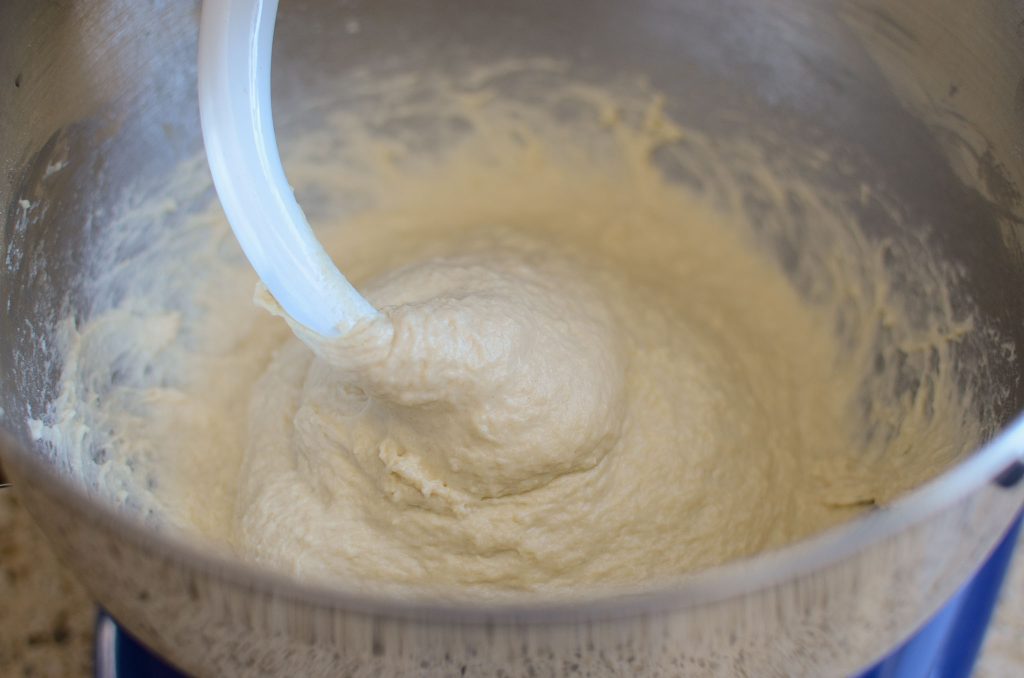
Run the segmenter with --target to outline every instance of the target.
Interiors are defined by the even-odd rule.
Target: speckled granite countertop
[[[84,677],[92,674],[92,635],[96,608],[87,593],[57,561],[44,538],[20,505],[13,489],[0,489],[0,642],[0,677]],[[1010,678],[1024,675],[1024,556],[1015,560],[1004,588],[1003,597],[988,635],[975,676],[982,678]]]
[[[57,561],[45,539],[20,505],[12,488],[0,489],[0,677],[75,677],[92,675],[92,632],[96,614],[94,605],[87,593]]]

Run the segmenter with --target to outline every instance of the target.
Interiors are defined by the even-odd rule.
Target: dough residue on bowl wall
[[[886,503],[942,471],[981,442],[989,431],[957,358],[962,343],[982,329],[950,299],[954,273],[928,258],[898,259],[899,243],[861,236],[843,201],[776,169],[750,141],[710,139],[667,118],[660,97],[638,84],[605,90],[564,77],[556,64],[481,69],[470,77],[429,82],[364,82],[375,116],[321,104],[318,124],[284,143],[289,177],[329,253],[368,299],[421,329],[476,322],[477,371],[437,370],[436,345],[423,363],[372,358],[374,381],[367,391],[368,368],[339,369],[351,344],[314,352],[281,321],[249,301],[256,281],[211,197],[203,157],[180,169],[153,201],[125,215],[103,244],[111,265],[92,283],[97,308],[86,322],[65,322],[62,391],[43,418],[30,421],[35,437],[55,450],[62,468],[97,494],[165,529],[181,529],[252,560],[307,578],[491,594],[524,590],[565,591],[596,584],[630,584],[684,574],[786,545]],[[751,191],[772,207],[762,214],[751,209]],[[538,341],[530,320],[547,323]]]

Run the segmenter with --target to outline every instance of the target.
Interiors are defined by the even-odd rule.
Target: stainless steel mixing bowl
[[[47,338],[68,310],[84,321],[93,311],[79,284],[88,271],[90,245],[110,223],[108,210],[141,178],[156,179],[202,150],[194,86],[198,5],[184,0],[6,0],[0,8],[0,212],[3,216],[0,277],[3,461],[29,510],[96,597],[138,636],[186,670],[202,675],[839,675],[866,666],[910,634],[975,571],[1022,507],[1024,448],[1024,384],[1008,360],[979,387],[1003,425],[1000,433],[963,462],[900,501],[815,539],[658,588],[570,604],[478,605],[405,601],[300,583],[216,556],[171,536],[152,533],[133,517],[114,512],[57,474],[25,423],[53,398],[61,364]],[[859,202],[858,221],[867,236],[917,243],[962,270],[960,291],[1020,354],[1024,349],[1024,157],[1024,14],[1014,0],[721,0],[551,1],[296,0],[282,3],[275,53],[275,107],[282,115],[325,82],[362,67],[429,72],[507,57],[548,56],[592,76],[643,73],[665,95],[668,113],[713,137],[768,131],[797,147],[810,140],[828,152],[814,180],[853,197],[865,183],[900,207],[901,220]]]

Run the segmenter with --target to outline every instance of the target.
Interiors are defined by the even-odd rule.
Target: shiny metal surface
[[[1024,459],[1024,386],[1019,367],[992,372],[989,405],[1005,426],[999,435],[963,463],[896,504],[818,538],[654,590],[636,590],[580,603],[486,606],[386,599],[352,591],[304,585],[204,552],[194,544],[151,532],[89,498],[50,469],[25,423],[52,399],[61,364],[44,338],[68,311],[85,320],[95,310],[79,284],[89,276],[89,246],[108,223],[108,209],[146,180],[154,181],[202,148],[194,90],[198,5],[180,0],[56,2],[12,1],[0,5],[0,262],[0,399],[4,464],[34,516],[92,591],[132,632],[194,674],[367,675],[617,675],[840,675],[867,665],[906,637],[976,569],[1024,505],[1024,485],[1012,469]],[[297,1],[282,3],[275,52],[275,108],[283,144],[304,122],[295,104],[353,68],[425,72],[514,56],[543,56],[568,62],[584,77],[640,72],[667,96],[667,113],[712,135],[787,139],[790,144],[773,148],[783,162],[799,163],[793,150],[808,142],[828,150],[831,162],[813,170],[820,185],[854,194],[864,181],[888,195],[903,211],[899,222],[865,208],[857,213],[866,235],[928,245],[929,253],[960,266],[963,290],[989,322],[1024,353],[1024,148],[1024,14],[1011,0],[861,0],[835,3],[789,0],[672,0],[553,2],[371,0],[342,3]],[[354,35],[340,28],[353,20],[362,28]]]

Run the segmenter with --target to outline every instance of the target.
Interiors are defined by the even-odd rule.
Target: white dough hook
[[[278,151],[271,110],[270,81],[272,42],[279,0],[203,0],[199,40],[198,85],[202,132],[215,188],[234,234],[257,274],[282,308],[296,321],[323,336],[339,335],[360,321],[379,314],[342,275],[314,235],[286,179]]]

